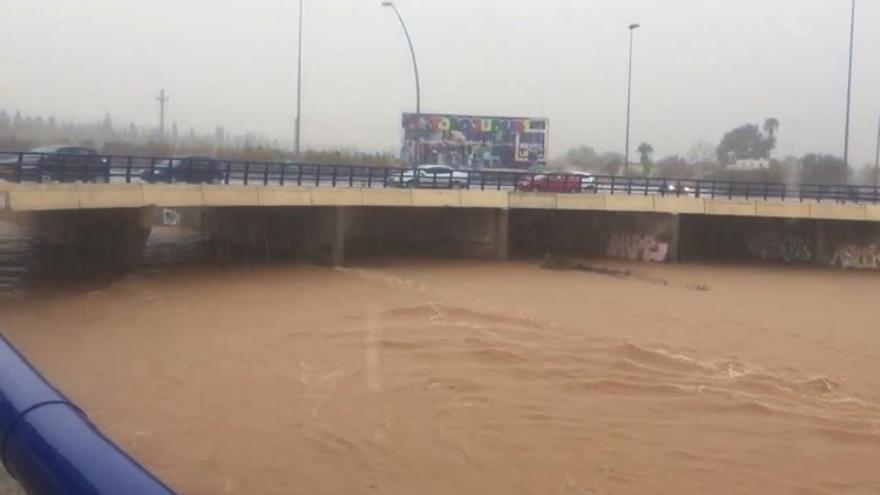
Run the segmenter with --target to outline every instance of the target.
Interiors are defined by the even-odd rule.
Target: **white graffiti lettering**
[[[765,238],[767,237],[752,239],[748,244],[748,249],[751,254],[761,260],[790,263],[795,262],[805,262],[810,261],[813,257],[811,245],[808,241],[796,236],[786,236],[783,238]]]
[[[665,242],[659,242],[652,236],[635,235],[625,234],[612,234],[609,238],[606,253],[609,257],[625,259],[634,261],[657,262],[661,263],[666,261],[669,251],[669,244]]]
[[[880,269],[880,249],[877,245],[861,246],[848,244],[839,247],[831,261],[832,266],[845,269],[868,270],[875,270]]]

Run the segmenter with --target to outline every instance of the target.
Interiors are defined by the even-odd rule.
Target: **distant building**
[[[737,159],[734,163],[728,166],[728,170],[738,170],[745,171],[766,169],[769,168],[769,159]]]

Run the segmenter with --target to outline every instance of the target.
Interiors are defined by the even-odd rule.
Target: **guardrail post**
[[[615,189],[616,175],[612,175],[611,178],[611,186],[610,184],[611,193],[609,194],[614,195],[615,193]]]
[[[695,197],[699,199],[701,196],[701,183],[700,179],[696,179],[695,192]]]
[[[250,166],[250,162],[245,162],[244,167],[244,177],[243,184],[248,186],[249,182]]]
[[[337,183],[337,167],[333,166],[331,170],[331,187],[336,187]]]
[[[769,186],[767,182],[764,182],[763,185],[763,193],[764,193],[763,197],[764,201],[767,201],[768,199],[768,188]]]
[[[284,163],[281,163],[281,169],[280,173],[279,184],[284,187],[286,180],[286,175],[288,164]]]
[[[22,183],[23,167],[22,165],[23,161],[24,153],[19,153],[17,156],[17,161],[15,169],[15,182]]]
[[[315,186],[320,186],[321,166],[322,165],[316,165]]]
[[[125,177],[126,183],[131,183],[131,178],[133,159],[131,156],[128,156],[126,160],[126,168]]]
[[[631,177],[627,177],[627,182],[626,191],[627,195],[631,195],[632,189],[633,178]]]
[[[263,165],[264,171],[263,176],[263,180],[264,186],[268,186],[269,182],[270,163],[264,163]]]
[[[349,169],[349,188],[352,188],[354,184],[354,180],[355,168],[354,166],[350,166]]]
[[[68,174],[68,154],[61,154],[61,160],[60,181],[65,182],[67,178]],[[52,173],[51,172],[47,172],[51,183],[52,177]]]
[[[302,185],[303,173],[303,165],[304,164],[300,163],[296,165],[298,170],[297,173],[297,186],[301,187]]]

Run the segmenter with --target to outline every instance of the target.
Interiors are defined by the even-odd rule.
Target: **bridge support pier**
[[[91,278],[115,277],[123,274],[134,268],[141,256],[150,233],[152,224],[152,207],[109,209],[41,211],[17,214],[15,221],[30,228],[36,238],[42,241],[45,249],[40,250],[46,257],[45,264],[58,269],[54,272],[80,277]]]

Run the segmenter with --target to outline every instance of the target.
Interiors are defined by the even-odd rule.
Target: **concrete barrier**
[[[515,191],[479,190],[300,187],[286,186],[238,186],[165,184],[155,185],[99,184],[21,184],[0,183],[0,208],[15,212],[62,210],[128,208],[147,206],[170,207],[210,207],[353,206],[434,208],[438,207],[642,212],[678,214],[775,218],[880,221],[880,205],[861,205],[830,203],[771,201],[756,199],[714,199],[685,196],[529,193]]]

